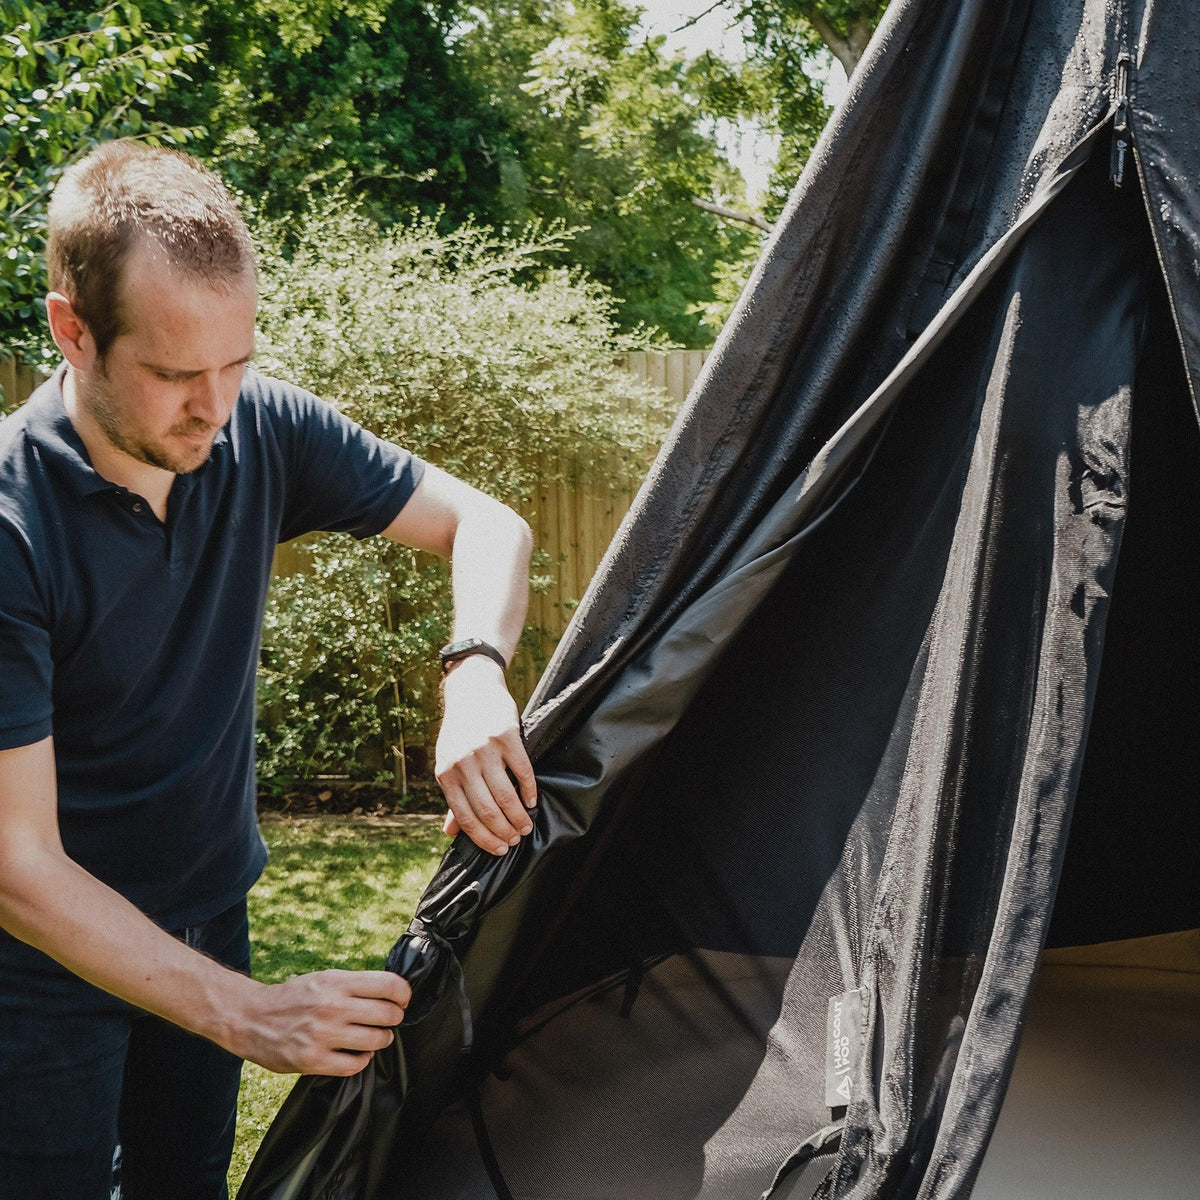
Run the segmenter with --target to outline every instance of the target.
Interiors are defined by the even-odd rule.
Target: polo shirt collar
[[[99,493],[123,491],[120,487],[102,476],[94,469],[85,446],[66,411],[61,389],[66,369],[65,361],[55,371],[50,378],[37,389],[27,402],[27,436],[46,453],[48,465],[52,465],[79,499]],[[228,426],[224,426],[213,440],[213,454],[228,441]],[[211,454],[209,459],[191,475],[196,475],[208,468],[212,460]],[[176,476],[177,480],[190,476]]]

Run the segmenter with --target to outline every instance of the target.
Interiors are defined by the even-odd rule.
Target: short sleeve
[[[18,533],[0,525],[0,751],[41,741],[52,733],[53,702],[52,697],[53,669],[48,620],[27,547]]]
[[[424,472],[424,463],[402,447],[373,435],[328,403],[300,389],[259,377],[263,390],[259,400],[263,418],[272,425],[282,453],[285,481],[279,540],[284,541],[315,530],[347,532],[361,539],[385,530],[412,495]]]

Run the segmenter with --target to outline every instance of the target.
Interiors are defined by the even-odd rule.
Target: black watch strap
[[[452,663],[473,655],[482,655],[489,658],[498,664],[502,671],[506,671],[508,665],[504,657],[498,649],[479,638],[472,638],[446,644],[440,649],[439,654],[443,673],[447,672]]]

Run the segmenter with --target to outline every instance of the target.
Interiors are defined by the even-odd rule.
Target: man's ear
[[[50,292],[46,298],[46,308],[48,321],[53,340],[65,358],[77,371],[88,371],[93,367],[97,358],[95,342],[87,325],[76,311],[70,299],[58,292]]]

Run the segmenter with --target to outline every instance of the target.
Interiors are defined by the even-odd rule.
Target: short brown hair
[[[124,259],[139,239],[150,238],[161,247],[172,264],[217,285],[237,277],[254,264],[252,244],[238,206],[219,178],[191,156],[178,151],[149,147],[134,140],[120,139],[104,143],[66,170],[54,190],[48,213],[47,263],[50,288],[67,296],[91,332],[101,359],[123,329],[120,289]]]

